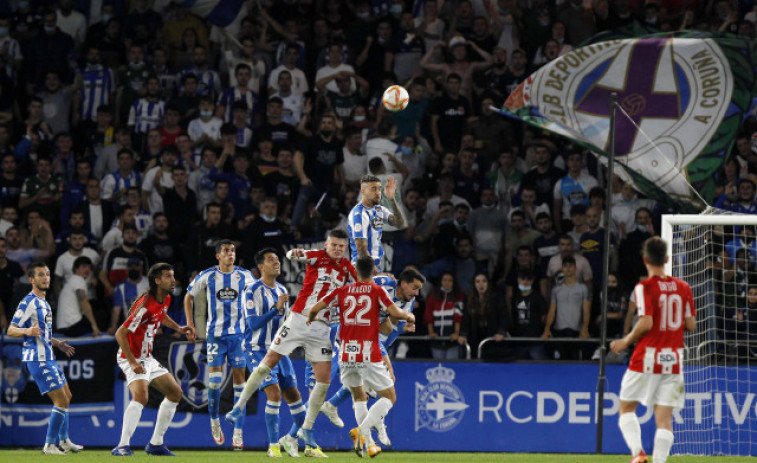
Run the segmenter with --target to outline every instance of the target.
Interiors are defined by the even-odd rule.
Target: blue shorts
[[[291,388],[296,388],[297,384],[296,373],[289,357],[282,355],[278,363],[260,385],[259,390],[264,390],[267,386],[278,384],[282,391]],[[265,356],[266,352],[262,351],[258,351],[246,350],[247,363],[247,367],[250,372],[262,361]]]
[[[234,334],[221,337],[208,336],[206,343],[207,353],[207,362],[210,367],[222,367],[227,359],[232,368],[245,368],[246,364],[246,358],[243,347],[244,338],[244,334]]]
[[[44,395],[51,391],[53,391],[63,387],[67,381],[63,372],[55,361],[35,361],[23,362],[34,379],[40,391],[41,395]]]

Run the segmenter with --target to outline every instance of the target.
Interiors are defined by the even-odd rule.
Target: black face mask
[[[129,269],[128,272],[128,278],[131,280],[138,280],[140,277],[140,270],[134,269]]]
[[[505,67],[506,65],[506,63],[504,62],[496,62],[498,63],[494,63],[494,65],[495,67],[500,69]]]
[[[123,244],[128,247],[135,247],[137,243],[136,241],[132,241],[130,242],[124,241]]]
[[[330,130],[322,130],[321,133],[323,137],[327,137],[327,138],[333,135],[334,132]]]

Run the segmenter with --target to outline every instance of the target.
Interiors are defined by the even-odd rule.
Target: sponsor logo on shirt
[[[230,301],[234,300],[238,297],[238,293],[235,289],[226,287],[219,290],[216,295],[217,299],[223,301]]]

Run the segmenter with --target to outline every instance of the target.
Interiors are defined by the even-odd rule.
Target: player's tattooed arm
[[[388,176],[385,188],[385,196],[390,205],[392,213],[387,220],[389,224],[397,228],[404,228],[405,224],[405,221],[395,197],[396,187],[396,181],[393,176]]]
[[[369,256],[368,249],[368,244],[367,239],[363,238],[355,238],[355,245],[357,250],[358,256],[358,257]]]

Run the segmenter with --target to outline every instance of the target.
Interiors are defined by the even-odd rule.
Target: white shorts
[[[620,392],[620,400],[630,402],[638,402],[647,407],[655,405],[669,406],[678,409],[683,408],[685,401],[684,378],[682,374],[657,374],[643,373],[627,370],[624,375],[622,380]]]
[[[300,314],[296,313],[292,313],[279,328],[270,347],[271,350],[283,356],[287,356],[298,347],[303,347],[305,351],[306,360],[313,362],[330,362],[332,357],[332,347],[330,339],[330,327],[321,321],[314,321],[311,325],[307,325],[307,318]]]
[[[127,385],[128,385],[137,380],[144,380],[150,383],[157,378],[161,376],[169,373],[167,369],[162,366],[154,357],[150,356],[149,358],[142,360],[138,360],[142,365],[145,371],[144,373],[138,374],[134,373],[134,372],[129,364],[128,360],[119,356],[117,361],[118,365],[124,373],[126,377]]]
[[[394,384],[388,369],[384,362],[369,362],[365,363],[355,362],[339,362],[341,383],[348,388],[361,387],[364,383],[376,391],[382,391],[391,388]]]

